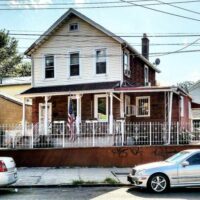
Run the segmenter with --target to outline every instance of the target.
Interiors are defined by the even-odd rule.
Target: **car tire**
[[[151,176],[148,182],[147,187],[151,192],[158,193],[166,192],[169,188],[169,180],[167,176],[163,174],[159,173],[157,174],[155,174]]]

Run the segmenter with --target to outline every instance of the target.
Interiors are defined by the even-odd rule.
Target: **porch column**
[[[81,117],[81,96],[79,93],[77,96],[76,94],[77,106],[77,111],[76,122],[76,126],[77,134],[81,133],[80,132],[79,123],[80,125]]]
[[[122,93],[124,92],[120,93],[120,118],[124,118],[124,93]]]
[[[44,119],[45,117],[44,122],[44,134],[47,135],[48,135],[48,96],[45,96],[45,115]]]
[[[168,144],[170,144],[171,136],[171,130],[172,116],[172,111],[173,97],[173,92],[170,92],[169,99],[168,103],[169,101],[168,111]]]
[[[22,134],[24,137],[25,133],[26,121],[25,117],[26,111],[26,104],[25,103],[26,99],[24,96],[23,100],[23,104],[22,113]]]
[[[110,93],[110,108],[109,123],[109,131],[111,135],[113,132],[113,93]]]

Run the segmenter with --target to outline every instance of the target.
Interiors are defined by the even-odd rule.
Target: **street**
[[[156,200],[158,199],[167,200],[171,199],[176,200],[200,200],[200,188],[187,188],[171,189],[168,193],[160,194],[155,194],[151,193],[146,190],[124,187],[120,188],[116,187],[81,187],[69,188],[62,187],[58,188],[26,188],[22,189],[21,187],[17,192],[15,189],[0,189],[0,199],[3,200],[41,200],[70,200],[127,200],[146,200],[151,199]]]

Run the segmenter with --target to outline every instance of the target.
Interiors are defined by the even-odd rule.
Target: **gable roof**
[[[193,85],[189,88],[189,92],[190,92],[199,87],[200,89],[200,80],[198,81]]]
[[[31,76],[26,76],[28,77],[12,77],[2,78],[2,80],[0,84],[0,86],[4,86],[17,85],[26,85],[31,84]]]
[[[157,72],[160,73],[160,70],[158,69],[143,56],[134,48],[127,42],[120,37],[111,32],[87,17],[74,9],[70,8],[67,12],[60,17],[53,25],[36,40],[25,52],[24,54],[28,56],[30,56],[36,47],[40,46],[43,42],[47,40],[65,21],[68,18],[72,15],[74,15],[80,18],[97,29],[104,33],[108,36],[112,38],[121,44],[127,47],[132,51],[147,65],[153,69]]]
[[[23,101],[19,99],[16,98],[4,93],[0,93],[0,98],[2,98],[6,100],[21,106],[23,105]],[[31,106],[32,104],[26,102],[25,105],[27,105]]]

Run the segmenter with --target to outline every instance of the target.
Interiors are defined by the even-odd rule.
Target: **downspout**
[[[172,117],[172,113],[173,99],[173,91],[171,91],[170,94],[168,104],[169,102],[168,111],[168,144],[170,144],[171,135],[171,131]]]

